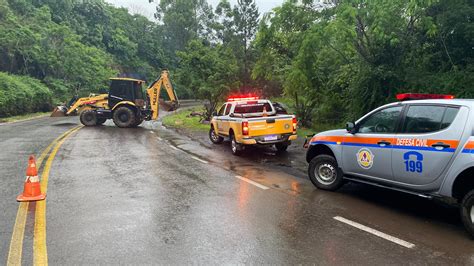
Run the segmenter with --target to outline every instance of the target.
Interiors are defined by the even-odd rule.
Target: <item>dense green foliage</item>
[[[259,13],[254,0],[240,0],[234,8],[224,0],[213,10],[205,0],[181,1],[162,0],[157,11],[157,16],[165,27],[164,34],[178,33],[169,42],[178,52],[176,62],[177,81],[188,89],[189,94],[210,100],[212,109],[217,101],[233,90],[241,92],[257,91],[265,96],[283,96],[289,99],[301,122],[306,126],[337,125],[348,119],[355,119],[364,113],[385,103],[394,101],[396,93],[405,92],[450,93],[460,97],[473,97],[474,68],[472,42],[474,35],[474,2],[467,0],[376,0],[372,1],[364,0],[321,1],[307,0],[302,1],[288,0],[268,14],[264,14],[259,22]],[[184,18],[179,16],[180,12],[189,15]]]
[[[113,7],[101,0],[78,1],[30,0],[0,0],[0,71],[37,78],[50,89],[53,97],[63,100],[76,92],[80,94],[95,91],[106,85],[108,77],[120,73],[139,73],[150,80],[156,77],[161,69],[168,68],[180,99],[188,97],[206,99],[210,102],[207,114],[211,114],[217,104],[232,92],[256,92],[268,97],[286,97],[304,125],[336,125],[348,119],[354,119],[373,108],[394,100],[398,92],[452,93],[459,97],[474,97],[474,48],[474,3],[470,0],[337,0],[330,1],[302,0],[288,0],[268,14],[260,14],[254,0],[238,0],[235,6],[224,0],[214,7],[205,0],[155,0],[157,21],[153,22],[140,15],[130,15],[126,9]]]
[[[0,72],[0,96],[0,117],[12,116],[24,113],[30,113],[42,111],[49,111],[51,107],[50,102],[51,102],[52,94],[48,88],[38,80],[25,76],[10,75],[4,72]]]
[[[113,7],[101,0],[80,1],[30,0],[0,0],[0,71],[21,75],[26,75],[39,79],[49,90],[52,96],[46,105],[65,101],[75,94],[86,95],[108,86],[108,79],[120,73],[139,75],[151,82],[167,64],[163,50],[161,28],[155,23],[140,15],[130,15],[126,9]],[[14,113],[30,112],[33,107],[9,106],[9,113],[0,113],[0,116],[11,115],[11,109],[22,107]],[[18,96],[26,93],[21,87],[17,87]],[[11,91],[10,88],[0,87],[0,91]]]
[[[459,97],[474,97],[473,81],[474,61],[472,48],[474,37],[474,3],[468,0],[399,0],[383,1],[346,0],[330,6],[322,7],[312,1],[303,1],[305,4],[297,4],[293,1],[288,1],[265,17],[260,26],[255,45],[259,55],[253,74],[279,84],[288,97],[292,97],[297,105],[297,113],[308,126],[311,122],[332,124],[339,123],[345,119],[353,119],[370,110],[387,102],[395,101],[395,93],[411,92],[452,93]]]

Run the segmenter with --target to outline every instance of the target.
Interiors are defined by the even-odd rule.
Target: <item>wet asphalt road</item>
[[[229,147],[196,142],[174,131],[163,128],[159,122],[146,122],[138,129],[119,129],[108,121],[104,127],[82,128],[63,143],[53,162],[49,178],[46,213],[47,229],[46,237],[48,261],[52,265],[75,264],[180,264],[196,263],[233,264],[241,263],[272,264],[474,264],[474,243],[464,232],[456,209],[412,196],[356,184],[349,184],[336,193],[326,192],[315,189],[304,174],[304,163],[297,161],[295,146],[286,154],[277,155],[268,150],[253,150],[241,158],[232,157]],[[44,118],[0,126],[0,193],[2,215],[0,219],[0,265],[6,261],[18,206],[15,198],[21,190],[27,157],[30,153],[39,154],[53,139],[79,123],[77,117],[64,118]],[[26,264],[33,262],[33,229],[35,221],[35,203],[29,209],[25,230],[22,262]],[[337,215],[414,244],[411,249],[399,245],[336,220]],[[249,183],[235,176],[247,178],[256,183]]]

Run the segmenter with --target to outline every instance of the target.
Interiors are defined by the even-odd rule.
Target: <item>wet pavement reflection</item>
[[[135,129],[120,129],[108,121],[104,126],[82,129],[63,145],[53,164],[49,181],[47,213],[47,239],[49,263],[54,264],[296,264],[381,264],[473,264],[474,245],[464,232],[455,208],[412,196],[359,184],[349,183],[336,193],[317,190],[307,178],[304,156],[298,143],[285,153],[278,153],[272,148],[251,148],[241,157],[232,156],[228,144],[214,145],[204,138],[198,141],[164,127],[158,122],[147,122]],[[336,221],[334,216],[341,216],[416,244],[415,248],[409,249]],[[14,129],[4,131],[9,137],[0,144],[3,150],[13,151]],[[68,127],[78,122],[72,118],[52,121],[50,127]],[[32,238],[25,238],[25,254],[31,254]],[[268,188],[266,190],[235,176],[240,176]],[[32,235],[33,221],[28,221],[27,235]],[[31,142],[21,140],[24,149],[31,149]],[[2,242],[8,242],[12,234],[2,234]],[[25,255],[24,263],[32,263],[32,256]],[[14,218],[14,209],[5,208],[6,212]],[[38,132],[40,137],[46,135],[50,129]],[[1,156],[2,162],[9,162],[7,156]],[[17,188],[11,185],[15,195]]]

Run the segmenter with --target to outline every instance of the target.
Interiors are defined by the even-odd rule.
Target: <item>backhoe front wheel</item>
[[[113,121],[115,125],[121,128],[126,128],[133,127],[136,123],[136,115],[133,110],[125,106],[121,106],[123,107],[119,107],[114,111],[113,116]]]
[[[95,111],[96,110],[86,110],[80,113],[80,120],[83,125],[86,126],[96,126],[98,121],[97,119],[97,115]]]

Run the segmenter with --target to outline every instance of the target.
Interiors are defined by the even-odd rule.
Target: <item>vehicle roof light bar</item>
[[[454,99],[455,97],[454,95],[436,94],[413,93],[412,93],[405,93],[401,94],[397,94],[396,96],[397,100],[401,101],[412,100],[434,99]]]
[[[227,101],[229,102],[238,101],[246,101],[259,100],[259,97],[257,96],[231,96],[233,97],[229,97]]]

